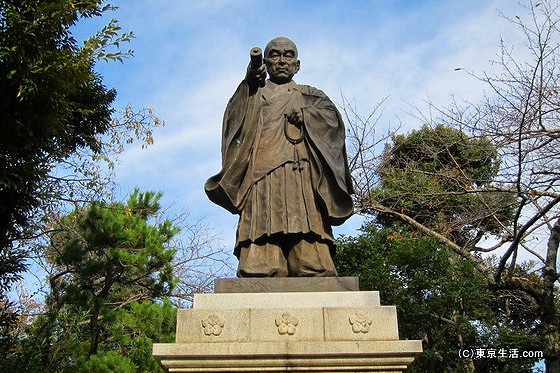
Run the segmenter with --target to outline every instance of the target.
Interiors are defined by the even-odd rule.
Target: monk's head
[[[280,36],[273,39],[265,46],[264,57],[268,73],[271,81],[277,84],[284,84],[290,82],[295,74],[300,70],[300,61],[297,59],[298,55],[297,47],[293,41],[285,37]]]

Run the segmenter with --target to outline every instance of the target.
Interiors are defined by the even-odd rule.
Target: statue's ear
[[[297,60],[295,73],[297,73],[300,69],[300,60]]]

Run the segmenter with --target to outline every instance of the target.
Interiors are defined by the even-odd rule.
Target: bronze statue
[[[338,275],[332,259],[335,249],[331,225],[340,225],[352,215],[353,205],[351,197],[353,190],[345,148],[345,130],[342,118],[335,106],[323,92],[311,86],[297,84],[291,79],[300,69],[297,47],[289,38],[277,37],[268,43],[264,52],[264,65],[259,48],[253,48],[246,75],[227,105],[223,121],[222,144],[222,171],[206,180],[205,191],[213,202],[240,216],[234,253],[239,259],[237,275],[243,277],[331,276]]]

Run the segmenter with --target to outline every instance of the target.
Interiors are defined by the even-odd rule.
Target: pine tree
[[[86,208],[76,210],[61,219],[57,225],[57,231],[51,235],[51,244],[45,249],[55,271],[49,278],[51,291],[47,298],[44,315],[37,319],[29,331],[19,358],[19,371],[26,367],[27,371],[140,372],[153,372],[159,369],[157,363],[151,357],[151,341],[172,341],[174,331],[175,309],[167,299],[176,281],[173,275],[172,261],[175,250],[169,247],[172,238],[180,230],[168,219],[153,223],[149,223],[159,216],[161,193],[147,192],[142,193],[135,190],[126,204],[116,203],[93,203]]]

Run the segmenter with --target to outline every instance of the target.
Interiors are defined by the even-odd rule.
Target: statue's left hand
[[[286,115],[288,122],[294,125],[299,128],[300,127],[304,124],[304,122],[303,109],[299,108],[301,109],[293,109],[290,113],[289,111]]]

